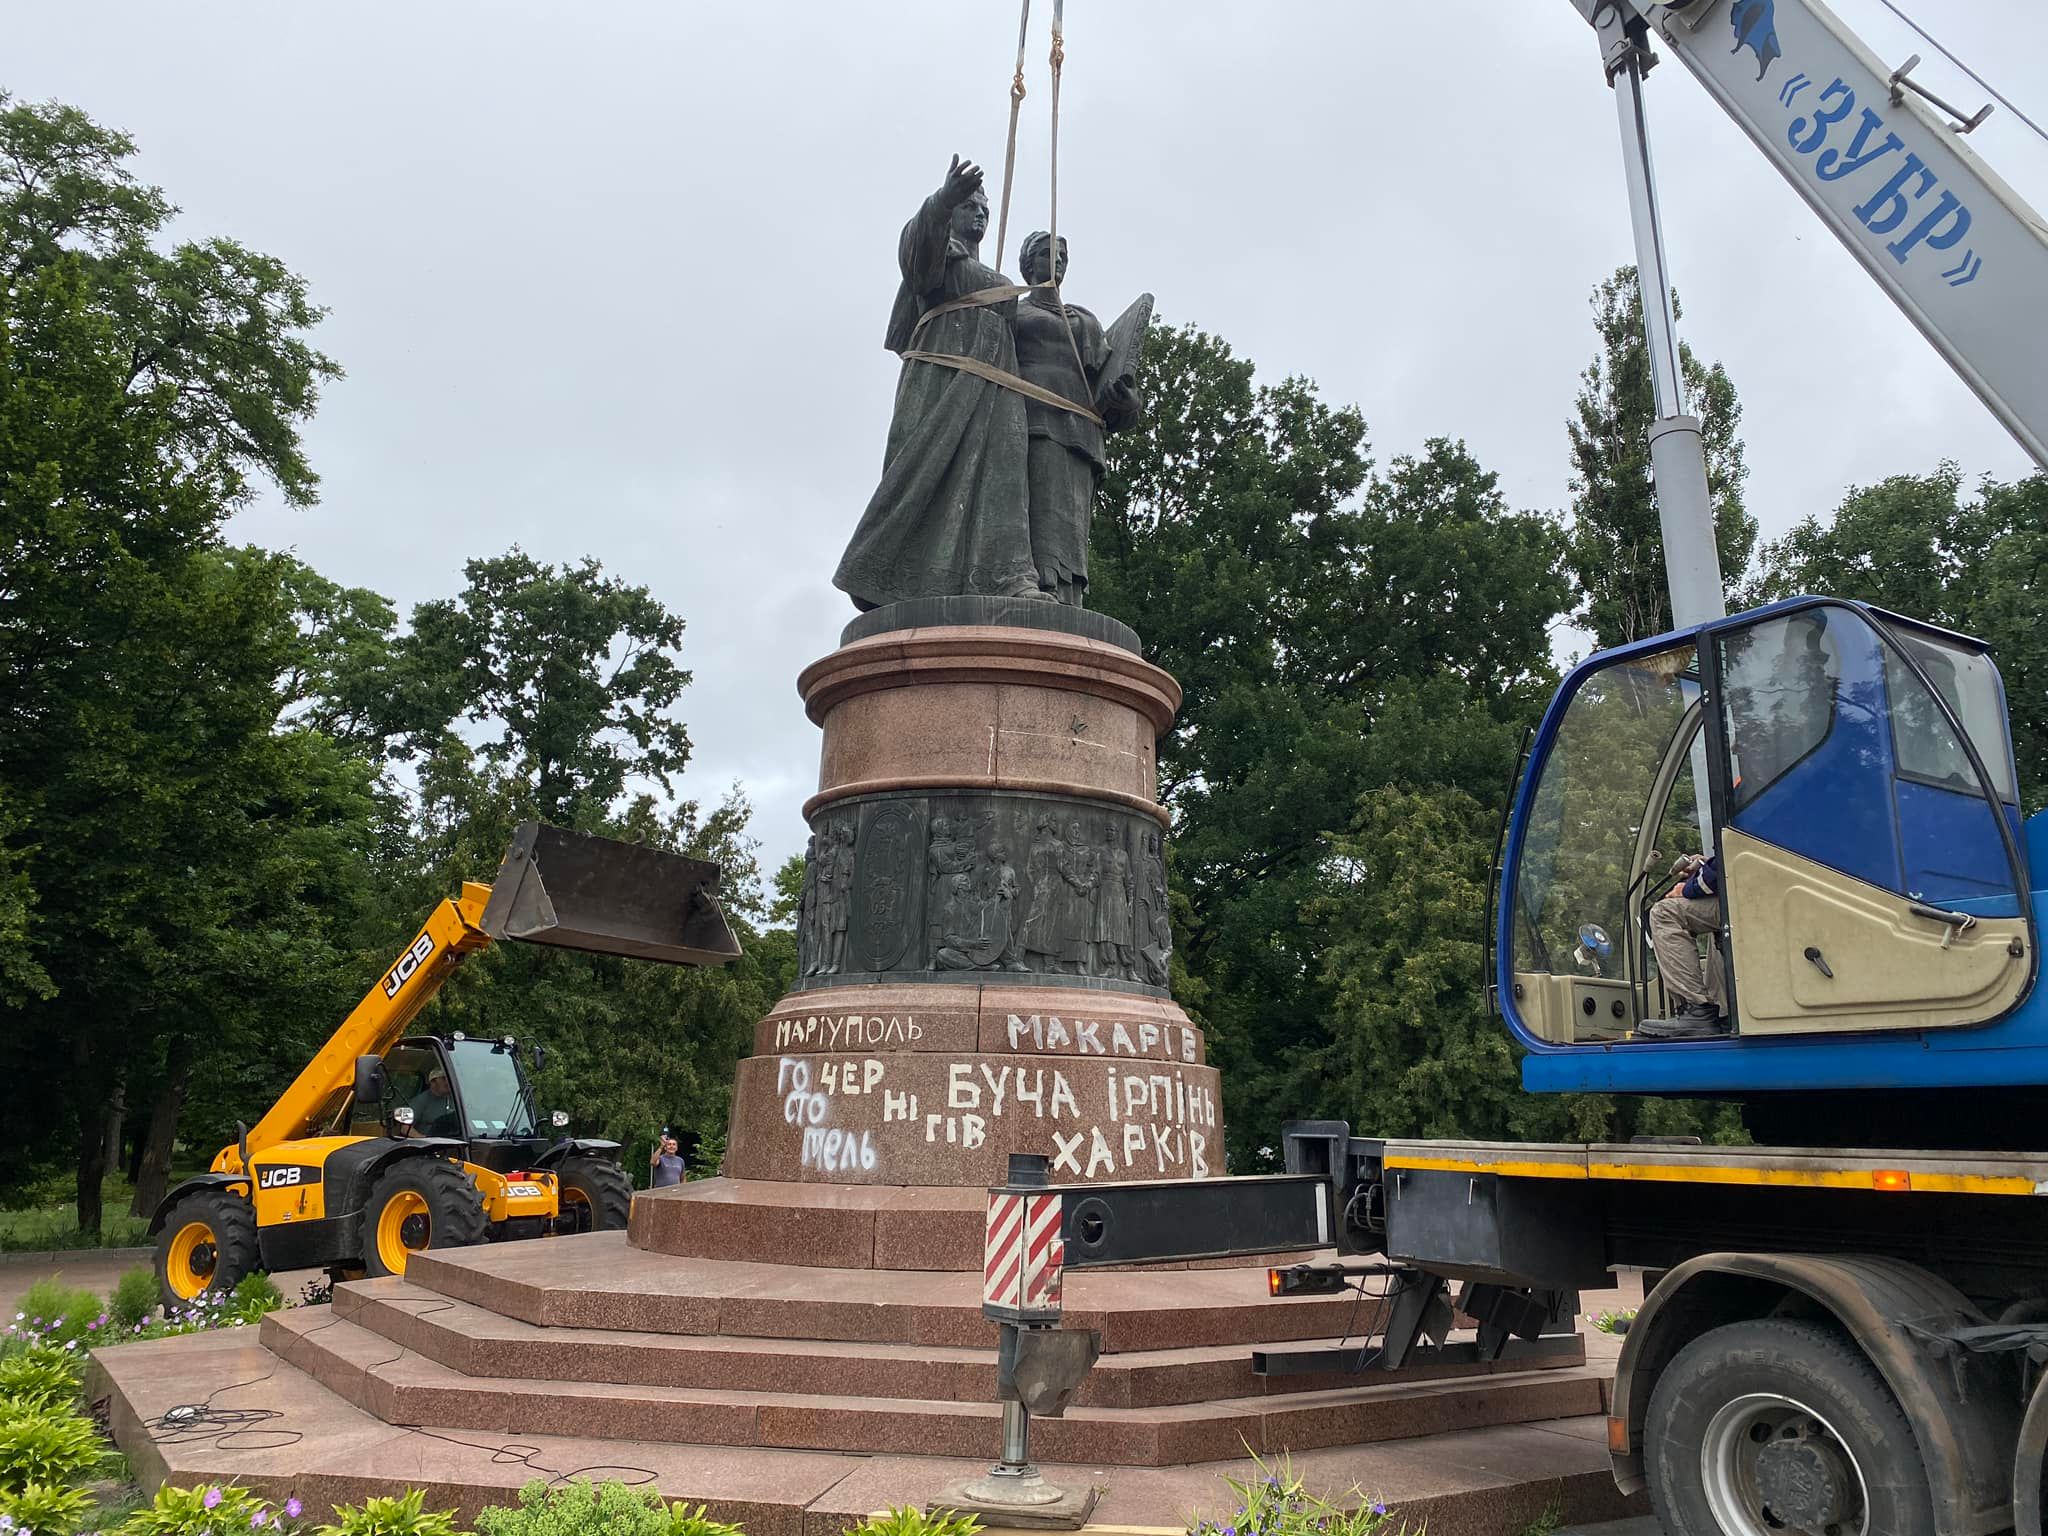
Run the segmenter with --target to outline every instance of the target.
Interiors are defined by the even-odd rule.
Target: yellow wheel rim
[[[594,1229],[594,1212],[584,1190],[564,1184],[559,1191],[559,1205],[562,1215],[569,1218],[575,1231],[579,1233]]]
[[[171,1239],[166,1258],[166,1279],[171,1289],[181,1298],[190,1299],[206,1288],[216,1272],[218,1257],[218,1241],[210,1226],[204,1221],[192,1221],[179,1229]]]
[[[416,1191],[402,1190],[394,1194],[379,1213],[376,1234],[379,1257],[385,1268],[395,1274],[404,1274],[409,1253],[429,1246],[432,1233],[431,1218],[426,1198]]]

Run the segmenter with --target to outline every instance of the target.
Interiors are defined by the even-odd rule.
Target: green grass
[[[98,1235],[80,1233],[77,1227],[72,1181],[68,1175],[52,1175],[21,1191],[19,1206],[0,1211],[0,1252],[67,1251],[148,1246],[147,1219],[128,1214],[134,1191],[126,1179],[114,1175],[102,1184],[102,1228]]]
[[[0,1252],[65,1251],[148,1246],[148,1220],[127,1214],[125,1200],[118,1209],[110,1206],[103,1211],[101,1231],[96,1235],[78,1231],[75,1209],[69,1205],[0,1212]]]

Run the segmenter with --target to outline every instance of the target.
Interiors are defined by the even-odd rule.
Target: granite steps
[[[253,1329],[120,1345],[94,1352],[91,1395],[106,1402],[115,1435],[144,1484],[236,1481],[276,1501],[294,1494],[315,1510],[408,1486],[422,1488],[430,1508],[451,1508],[468,1524],[484,1504],[512,1504],[521,1485],[537,1477],[615,1477],[654,1488],[665,1498],[705,1504],[711,1517],[743,1524],[751,1536],[835,1536],[885,1506],[925,1503],[949,1482],[985,1470],[987,1456],[862,1454],[607,1439],[591,1435],[510,1434],[390,1424],[351,1404],[263,1347]],[[1606,1465],[1603,1420],[1591,1415],[1294,1453],[1291,1464],[1311,1487],[1338,1497],[1355,1490],[1396,1506],[1412,1530],[1425,1521],[1432,1536],[1496,1536],[1519,1530],[1554,1508],[1566,1520],[1593,1521],[1641,1512],[1642,1504],[1617,1493]],[[1163,1468],[1114,1468],[1094,1457],[1044,1463],[1048,1475],[1067,1485],[1092,1482],[1103,1490],[1093,1526],[1171,1535],[1194,1513],[1228,1515],[1231,1497],[1221,1477],[1258,1475],[1239,1447],[1227,1461]],[[264,1417],[251,1428],[165,1433],[159,1420],[173,1405],[206,1400]]]
[[[524,1376],[547,1380],[720,1390],[761,1388],[826,1395],[990,1403],[996,1399],[996,1362],[992,1339],[979,1348],[560,1327],[542,1327],[438,1294],[401,1278],[343,1285],[335,1294],[335,1314],[468,1377]],[[1261,1376],[1253,1372],[1250,1349],[1237,1343],[1103,1355],[1075,1395],[1078,1406],[1132,1408],[1328,1390],[1349,1386],[1526,1373],[1583,1364],[1583,1350],[1575,1345],[1546,1360],[1373,1371],[1368,1377],[1339,1372]],[[1363,1355],[1366,1345],[1355,1337],[1323,1339],[1279,1348],[1354,1347]]]

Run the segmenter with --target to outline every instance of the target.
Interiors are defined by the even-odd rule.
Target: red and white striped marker
[[[984,1310],[1010,1315],[1057,1313],[1061,1310],[1064,1246],[1061,1230],[1061,1196],[1055,1192],[1018,1193],[1005,1190],[990,1190],[987,1218],[983,1300]]]

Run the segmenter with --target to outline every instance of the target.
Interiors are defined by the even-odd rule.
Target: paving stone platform
[[[660,1255],[609,1233],[421,1254],[408,1277],[339,1286],[333,1307],[275,1313],[257,1330],[114,1347],[96,1353],[96,1395],[106,1395],[117,1440],[142,1472],[186,1481],[230,1477],[313,1500],[357,1497],[410,1482],[468,1514],[536,1474],[649,1477],[667,1496],[705,1503],[759,1535],[837,1531],[882,1504],[919,1500],[992,1458],[999,1442],[992,1326],[980,1315],[977,1276],[948,1270],[835,1269]],[[1546,1360],[1367,1375],[1255,1377],[1250,1350],[1327,1345],[1372,1329],[1374,1305],[1349,1296],[1270,1299],[1258,1267],[1071,1273],[1067,1283],[1068,1324],[1102,1332],[1105,1354],[1064,1419],[1033,1421],[1034,1453],[1109,1490],[1099,1522],[1171,1525],[1226,1498],[1216,1474],[1248,1453],[1289,1455],[1340,1487],[1431,1505],[1432,1532],[1519,1530],[1465,1520],[1528,1503],[1525,1524],[1557,1493],[1573,1519],[1621,1515],[1601,1445],[1611,1368],[1587,1362],[1579,1340]],[[217,1408],[270,1410],[279,1416],[232,1431],[150,1428],[169,1407],[208,1400]]]

